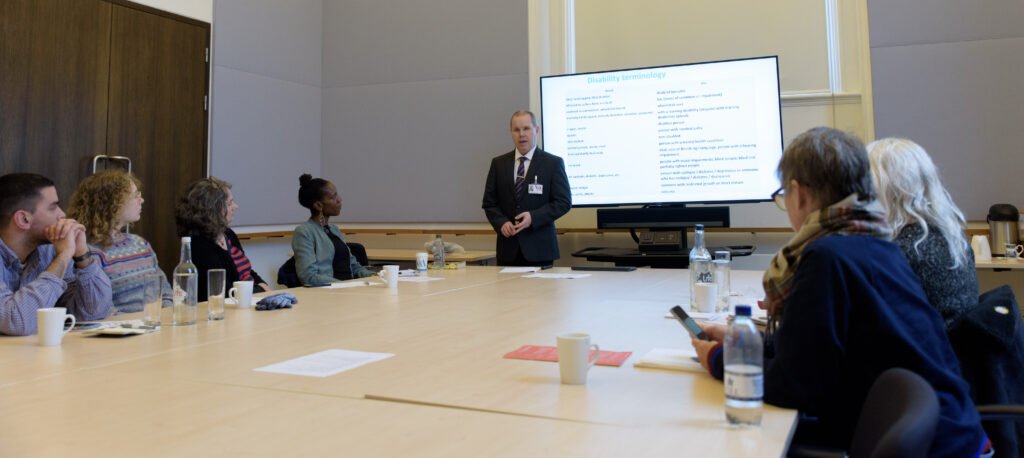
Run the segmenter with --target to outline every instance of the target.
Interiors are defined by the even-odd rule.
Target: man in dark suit
[[[496,157],[492,160],[485,187],[482,206],[490,223],[497,233],[496,256],[498,265],[535,266],[550,265],[559,255],[554,221],[566,213],[571,208],[571,194],[563,160],[559,157],[540,150],[536,145],[536,137],[539,131],[534,113],[527,111],[516,111],[510,120],[510,130],[517,149]]]

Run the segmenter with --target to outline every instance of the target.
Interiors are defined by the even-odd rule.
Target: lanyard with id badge
[[[543,185],[538,183],[538,178],[535,174],[534,182],[528,185],[528,194],[533,194],[538,195],[543,194]]]

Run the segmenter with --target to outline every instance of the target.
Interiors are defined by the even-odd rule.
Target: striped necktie
[[[518,168],[516,173],[516,177],[514,187],[515,194],[517,198],[521,194],[525,180],[525,165],[526,157],[520,154]]]

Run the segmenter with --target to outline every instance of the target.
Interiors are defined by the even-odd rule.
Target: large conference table
[[[166,326],[159,332],[125,338],[99,338],[70,332],[59,347],[37,347],[35,337],[0,337],[0,456],[328,456],[780,456],[784,453],[796,422],[796,411],[766,406],[760,428],[732,428],[725,423],[723,385],[704,373],[633,368],[633,362],[653,348],[689,348],[689,338],[679,324],[663,317],[670,306],[686,301],[687,271],[665,269],[591,273],[590,277],[571,279],[522,278],[522,274],[499,273],[499,267],[470,267],[462,270],[428,272],[441,280],[418,283],[402,282],[393,290],[376,285],[339,289],[293,288],[301,302],[292,309],[269,311],[228,308],[225,320],[182,327]],[[561,385],[557,363],[501,358],[522,345],[554,345],[556,333],[586,331],[603,350],[634,352],[622,367],[594,366],[585,386]],[[392,353],[396,356],[324,378],[259,372],[255,368],[330,349]],[[749,295],[759,294],[759,272],[733,271],[733,286]],[[132,313],[111,319],[140,318]]]

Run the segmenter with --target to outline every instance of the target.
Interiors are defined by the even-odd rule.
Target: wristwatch
[[[87,260],[90,258],[90,255],[87,251],[87,253],[81,256],[73,256],[73,260],[76,264]]]

